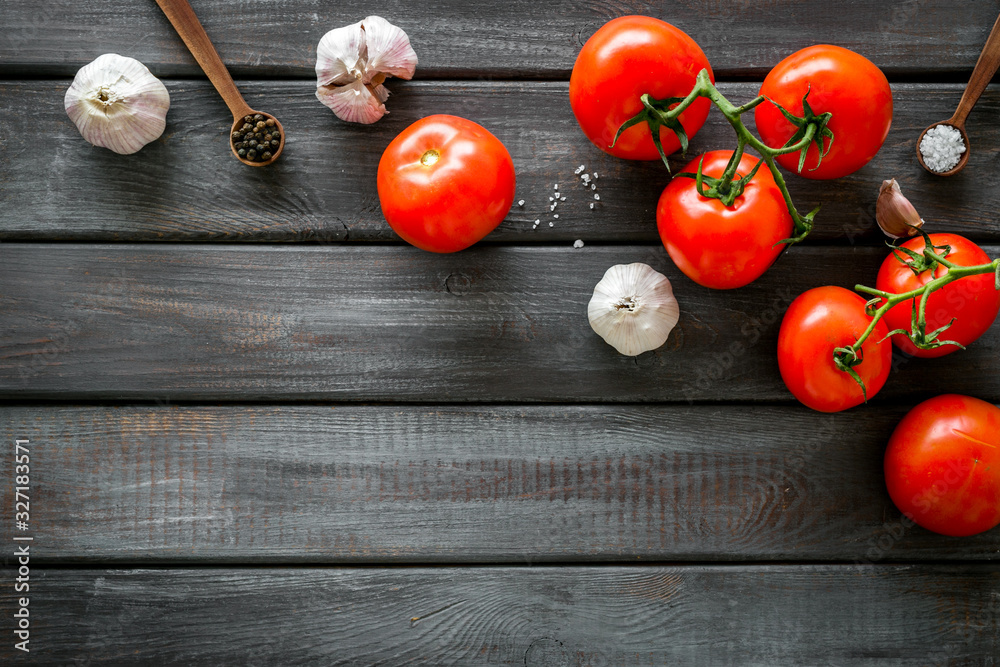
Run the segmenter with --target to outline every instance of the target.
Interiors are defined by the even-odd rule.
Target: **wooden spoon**
[[[243,98],[204,29],[187,0],[155,0],[225,102],[234,117],[234,121],[229,136],[229,143],[234,156],[243,163],[250,166],[259,167],[273,163],[280,155],[285,147],[286,137],[282,125],[273,115],[251,109]],[[272,118],[280,133],[280,143],[269,160],[254,161],[239,156],[232,140],[232,135],[243,126],[245,117],[261,114],[265,121]]]
[[[917,156],[920,163],[928,172],[941,176],[951,176],[962,170],[967,164],[971,148],[965,128],[967,117],[993,77],[1000,65],[1000,17],[998,17],[986,42],[956,110],[950,118],[933,124],[921,133],[917,141]],[[932,128],[942,124],[951,126],[959,131],[966,148],[955,167],[945,172],[934,171],[925,163],[920,148],[921,143],[926,133]]]

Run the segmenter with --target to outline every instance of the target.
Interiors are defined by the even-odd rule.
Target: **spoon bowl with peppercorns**
[[[222,98],[233,115],[234,120],[230,133],[230,146],[235,157],[245,164],[257,167],[271,164],[280,156],[285,144],[284,130],[279,121],[273,115],[252,109],[243,98],[201,24],[187,0],[155,0],[162,10]]]
[[[233,154],[242,162],[251,166],[264,166],[272,163],[278,158],[284,147],[284,131],[278,119],[265,113],[246,108],[247,113],[235,118],[230,135],[230,144]]]

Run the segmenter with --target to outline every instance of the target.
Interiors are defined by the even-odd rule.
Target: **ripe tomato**
[[[383,215],[396,233],[412,245],[428,251],[446,253],[464,249],[479,241],[499,225],[511,207],[515,191],[515,174],[511,156],[505,147],[493,134],[474,122],[451,115],[432,115],[417,121],[401,132],[386,148],[378,166],[377,187]]]
[[[872,319],[864,313],[866,300],[853,292],[838,286],[823,286],[806,291],[792,302],[785,314],[779,331],[778,346],[778,361],[782,378],[793,395],[806,406],[822,412],[838,412],[862,403],[865,399],[862,389],[849,374],[838,369],[834,362],[834,349],[853,344],[869,325]],[[878,343],[889,331],[881,320],[862,346],[862,362],[854,367],[867,389],[867,398],[872,398],[885,384],[891,365],[891,345]]]
[[[977,339],[991,326],[1000,310],[1000,293],[995,288],[995,276],[991,273],[961,278],[929,295],[925,313],[927,334],[947,324],[955,317],[954,325],[939,335],[939,340],[954,340],[965,346]],[[902,252],[894,251],[883,262],[876,281],[877,289],[894,293],[901,293],[920,288],[933,279],[947,273],[946,267],[938,266],[932,278],[930,270],[915,275],[908,265],[911,260]],[[985,264],[992,261],[978,245],[959,235],[948,233],[929,234],[934,246],[948,245],[952,248],[946,259],[962,266]],[[926,358],[945,356],[961,348],[951,344],[928,350],[917,349],[905,335],[895,334],[892,339],[894,344],[908,354]],[[901,329],[909,331],[911,326],[913,300],[898,304],[887,312],[883,319],[890,330]],[[921,253],[925,246],[924,238],[916,237],[905,242],[901,246]],[[914,299],[919,307],[921,297]],[[907,264],[900,263],[899,259],[907,260]]]
[[[572,109],[584,133],[598,147],[614,156],[638,160],[659,159],[648,125],[643,122],[626,130],[612,149],[610,147],[620,126],[642,110],[641,95],[647,93],[655,99],[686,96],[694,86],[699,72],[704,68],[712,75],[711,66],[699,46],[683,31],[658,19],[642,16],[624,16],[608,22],[587,40],[577,58],[571,74],[569,94]],[[695,101],[679,118],[689,138],[693,137],[705,122],[711,103],[703,98]],[[664,153],[668,155],[678,150],[681,146],[673,131],[662,127],[660,132]]]
[[[834,142],[817,169],[818,150],[815,145],[810,146],[805,164],[800,175],[812,179],[834,179],[850,174],[867,164],[881,148],[891,125],[893,106],[892,94],[887,79],[880,69],[863,56],[841,47],[829,45],[815,45],[793,53],[775,66],[765,78],[759,93],[778,103],[795,116],[803,117],[802,97],[809,91],[808,102],[816,116],[829,111],[833,115],[827,127],[834,133]],[[783,146],[797,129],[772,103],[764,102],[755,108],[756,125],[764,144],[775,148]],[[797,171],[800,154],[792,153],[776,158],[779,164],[792,171]]]
[[[1000,524],[1000,410],[994,405],[972,397],[949,394],[930,399],[914,407],[898,425],[890,438],[884,461],[885,478],[889,493],[895,505],[908,517],[928,530],[951,536],[967,536],[983,532]]]
[[[757,278],[769,268],[784,247],[774,245],[792,234],[793,222],[779,189],[766,166],[762,166],[729,208],[717,199],[703,197],[697,192],[695,179],[675,177],[662,192],[657,209],[657,225],[662,242],[676,265],[689,277],[700,285],[717,289],[728,289],[744,286]],[[704,155],[703,174],[713,177],[720,177],[734,151],[712,151]],[[759,160],[745,153],[736,172],[741,175],[749,173]],[[696,173],[700,158],[689,163],[683,171]]]

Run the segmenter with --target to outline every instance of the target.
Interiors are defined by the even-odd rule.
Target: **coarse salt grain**
[[[594,195],[594,199],[596,200],[600,200],[600,195],[596,193]]]
[[[525,200],[522,199],[518,201],[518,206],[523,207],[525,203]]]
[[[584,242],[579,239],[574,242],[573,247],[576,248],[581,248],[584,246]]]
[[[566,201],[566,196],[561,196],[560,199],[560,201]]]
[[[553,227],[554,225],[554,223],[550,221],[548,224],[549,227]]]
[[[591,188],[592,190],[596,190],[596,184],[591,184]]]
[[[554,214],[553,217],[557,219],[560,217],[559,214]]]
[[[925,133],[919,147],[924,162],[930,170],[941,173],[951,170],[959,163],[962,154],[967,150],[960,131],[954,127],[943,123],[933,127]]]
[[[595,204],[593,202],[589,204],[590,209],[593,210],[595,208]]]

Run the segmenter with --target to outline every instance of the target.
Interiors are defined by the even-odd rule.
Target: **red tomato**
[[[863,56],[841,47],[829,45],[814,45],[792,54],[775,66],[765,78],[759,93],[778,103],[795,116],[803,117],[802,97],[809,91],[808,102],[816,116],[831,111],[832,117],[828,126],[835,136],[830,150],[816,169],[818,152],[814,144],[809,149],[806,161],[800,175],[812,179],[834,179],[850,174],[867,164],[881,148],[891,125],[893,106],[892,94],[887,79],[880,69]],[[764,102],[755,108],[756,125],[764,144],[776,148],[783,146],[797,129],[772,103]],[[791,153],[776,158],[779,164],[792,171],[797,171],[800,153]]]
[[[991,326],[1000,310],[1000,293],[995,288],[995,278],[993,273],[962,278],[936,291],[929,296],[925,313],[927,334],[941,327],[955,318],[954,324],[939,336],[939,340],[954,340],[963,345],[968,345],[977,339]],[[944,275],[948,270],[939,265],[932,276],[929,270],[916,275],[895,257],[910,261],[903,252],[893,251],[882,264],[876,282],[877,289],[894,293],[901,293],[918,289],[934,278]],[[952,249],[946,258],[961,266],[985,264],[992,261],[978,245],[959,235],[948,233],[929,234],[934,246],[948,245]],[[929,350],[917,349],[905,335],[893,335],[893,343],[907,354],[927,358],[944,356],[960,349],[952,344]],[[898,304],[885,314],[883,319],[890,330],[900,329],[911,330],[912,300]],[[907,241],[901,246],[921,253],[925,245],[924,238],[918,237]],[[921,297],[914,299],[919,307]]]
[[[863,390],[849,374],[838,369],[834,362],[834,349],[853,344],[869,325],[872,319],[864,313],[866,300],[855,293],[836,285],[809,289],[794,300],[785,314],[780,328],[778,342],[778,361],[782,379],[796,398],[808,407],[824,412],[838,412],[864,402]],[[891,345],[878,343],[889,331],[881,320],[862,346],[862,362],[854,367],[867,389],[867,398],[872,398],[885,384],[891,365]]]
[[[639,160],[659,159],[648,125],[643,122],[626,130],[612,149],[610,147],[620,126],[642,110],[641,95],[647,93],[654,98],[685,97],[695,85],[698,73],[705,68],[712,77],[711,66],[699,46],[683,31],[665,22],[645,16],[626,16],[609,21],[587,40],[577,58],[571,76],[569,94],[572,109],[584,133],[598,147],[614,156]],[[703,98],[695,101],[679,118],[689,138],[693,137],[705,122],[711,103]],[[673,131],[662,127],[660,132],[664,153],[668,155],[678,150],[681,146]]]
[[[384,151],[377,171],[377,187],[383,215],[396,233],[412,245],[428,251],[446,253],[464,249],[479,241],[499,225],[511,207],[515,191],[515,174],[511,156],[505,147],[493,134],[474,122],[451,115],[432,115],[417,121],[401,132]]]
[[[913,408],[898,425],[890,438],[884,461],[886,483],[893,502],[905,515],[928,530],[951,536],[969,536],[989,530],[1000,523],[1000,410],[994,405],[972,397],[950,394],[929,399]]]
[[[661,240],[676,265],[689,277],[700,285],[717,289],[730,289],[748,284],[765,272],[780,254],[783,246],[774,246],[777,242],[792,235],[793,222],[779,189],[767,167],[763,165],[729,208],[717,199],[703,197],[698,193],[695,180],[688,178],[673,178],[661,195],[657,209],[657,223]],[[734,151],[712,151],[704,155],[703,174],[713,177],[720,177]],[[743,175],[748,174],[759,161],[754,157],[743,154],[737,173]],[[689,163],[683,171],[696,173],[700,158]]]

